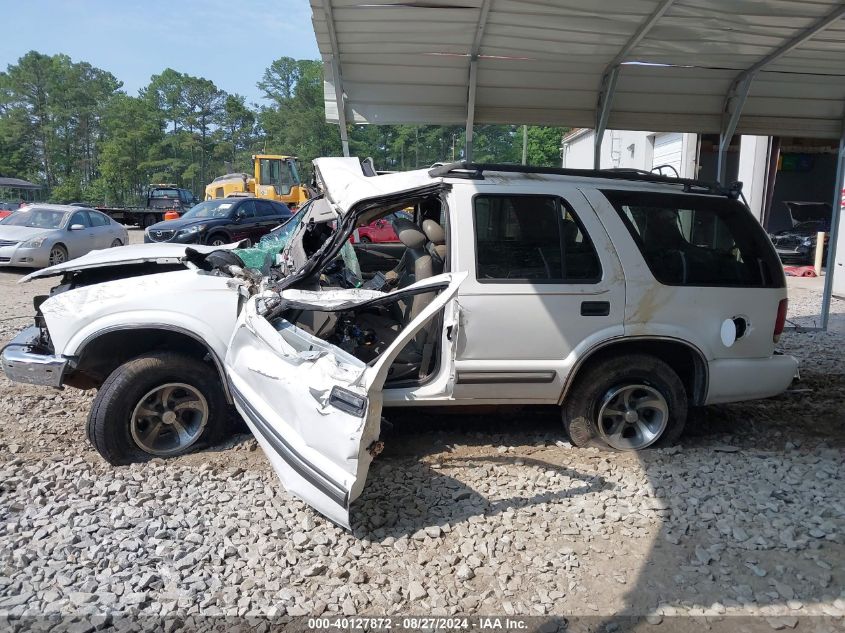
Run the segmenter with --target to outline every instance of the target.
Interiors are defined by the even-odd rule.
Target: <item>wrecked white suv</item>
[[[382,406],[513,404],[558,404],[571,442],[631,450],[672,443],[682,432],[689,406],[769,397],[786,389],[797,370],[797,361],[774,350],[784,324],[787,303],[784,273],[769,239],[732,189],[640,173],[599,172],[458,164],[405,173],[377,175],[356,159],[318,159],[314,165],[323,193],[256,249],[141,245],[101,251],[28,276],[62,275],[61,284],[36,302],[36,323],[4,348],[2,362],[9,379],[56,387],[64,385],[99,389],[88,420],[88,438],[108,462],[119,464],[181,453],[219,438],[232,403],[253,431],[286,487],[338,523],[349,526],[348,505],[361,493],[370,461],[378,453]],[[399,243],[349,243],[354,229],[390,215]]]

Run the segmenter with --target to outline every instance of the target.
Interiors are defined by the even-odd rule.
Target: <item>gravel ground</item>
[[[834,300],[837,332],[785,334],[782,348],[801,359],[802,381],[778,399],[695,410],[680,446],[635,455],[574,449],[564,440],[556,411],[527,409],[484,415],[387,412],[395,426],[372,468],[362,498],[353,505],[353,533],[340,530],[284,491],[252,437],[241,435],[216,448],[180,458],[115,469],[104,463],[84,439],[84,423],[93,394],[72,389],[54,391],[12,384],[0,376],[0,617],[57,614],[86,617],[95,614],[187,615],[488,614],[597,616],[595,629],[614,631],[613,614],[649,615],[645,628],[680,629],[678,615],[717,631],[758,630],[841,631],[845,614],[845,416],[845,368],[842,321],[845,302]],[[49,288],[50,282],[16,286],[21,271],[2,271],[0,341],[8,340],[31,316],[31,296]],[[790,280],[791,320],[807,326],[818,312],[818,295],[811,280]],[[759,616],[740,622],[729,615]]]

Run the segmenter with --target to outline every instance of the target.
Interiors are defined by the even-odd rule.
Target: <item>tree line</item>
[[[83,201],[100,204],[136,204],[149,183],[174,183],[202,197],[205,185],[218,175],[233,171],[251,172],[251,154],[260,152],[298,155],[307,174],[312,158],[341,154],[338,126],[325,122],[322,62],[283,57],[272,62],[257,83],[266,103],[250,105],[242,95],[225,93],[210,80],[166,68],[133,97],[122,90],[122,82],[109,72],[61,54],[49,56],[32,50],[0,74],[0,175],[24,178],[43,185],[46,197],[55,202]],[[407,170],[462,158],[464,131],[462,126],[407,125],[352,126],[348,127],[352,155],[372,157],[379,170]],[[474,159],[479,162],[520,162],[523,148],[523,127],[514,125],[484,125],[474,128]],[[528,130],[527,156],[529,165],[558,165],[562,128],[531,126]]]

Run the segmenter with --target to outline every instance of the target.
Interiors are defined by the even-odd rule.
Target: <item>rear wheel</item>
[[[181,455],[204,445],[212,444],[220,439],[225,428],[226,404],[217,372],[206,363],[186,355],[167,352],[156,352],[133,359],[114,370],[98,391],[88,418],[87,433],[94,448],[111,464],[120,465],[147,460],[151,458]]]
[[[57,244],[52,246],[48,258],[49,265],[52,266],[68,261],[68,251],[62,244]]]
[[[110,247],[113,248],[118,247],[123,245],[122,241],[118,239],[114,239],[111,244]]]
[[[683,430],[687,415],[688,403],[683,383],[671,367],[663,361],[653,356],[636,354],[602,360],[588,368],[577,379],[564,404],[563,413],[564,426],[574,445],[581,446],[591,445],[623,451],[633,451],[651,447],[667,446],[677,441]]]
[[[360,242],[365,244],[370,243],[372,241],[370,237],[366,236],[363,236],[360,238]]]

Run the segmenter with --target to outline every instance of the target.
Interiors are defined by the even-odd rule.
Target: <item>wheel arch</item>
[[[112,371],[125,362],[144,353],[162,349],[184,353],[202,359],[210,358],[217,372],[227,401],[230,405],[233,401],[230,393],[223,362],[208,343],[195,333],[178,326],[166,324],[140,324],[136,326],[126,325],[103,329],[85,338],[78,347],[74,357],[73,372],[64,383],[82,388],[99,387]]]
[[[578,377],[586,369],[596,363],[611,357],[629,354],[647,354],[659,358],[668,364],[678,375],[684,385],[690,405],[697,406],[703,405],[706,399],[709,385],[708,363],[705,356],[698,347],[681,339],[659,336],[638,336],[606,340],[589,349],[575,364],[565,380],[559,403],[562,404]]]
[[[212,238],[216,235],[222,235],[227,239],[227,243],[231,243],[233,238],[229,232],[225,228],[221,227],[212,227],[208,232],[204,239],[205,243],[209,243]]]

